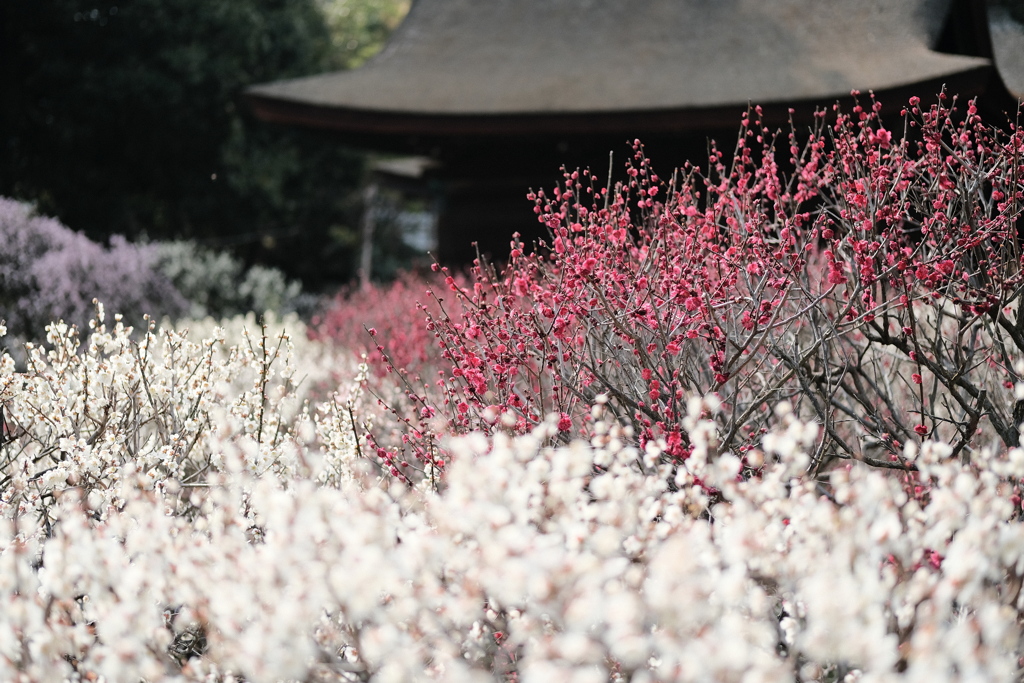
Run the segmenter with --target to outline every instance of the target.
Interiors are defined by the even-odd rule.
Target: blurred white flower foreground
[[[1024,467],[1020,448],[963,466],[943,444],[909,445],[906,455],[931,483],[907,493],[899,474],[853,464],[819,483],[804,474],[818,429],[789,416],[784,430],[765,437],[763,476],[740,482],[738,458],[717,452],[714,425],[698,417],[716,406],[692,399],[688,427],[697,448],[682,470],[670,471],[651,454],[625,449],[618,426],[604,422],[599,404],[594,442],[552,448],[553,423],[529,436],[475,435],[450,442],[453,460],[439,485],[409,489],[380,478],[358,451],[361,397],[357,386],[314,409],[302,402],[301,387],[325,379],[342,361],[306,341],[295,320],[296,356],[287,335],[250,322],[247,333],[210,329],[206,342],[163,328],[134,344],[124,328],[96,326],[80,349],[75,331],[52,325],[47,348],[32,349],[26,373],[5,356],[0,363],[0,397],[7,425],[0,457],[0,681],[218,681],[716,681],[1009,681],[1019,678],[1024,532],[1011,498]]]

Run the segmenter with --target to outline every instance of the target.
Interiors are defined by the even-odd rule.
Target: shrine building
[[[490,0],[415,0],[407,17],[380,53],[357,69],[253,86],[244,95],[262,120],[334,131],[340,144],[420,159],[390,165],[437,198],[439,257],[448,263],[466,262],[474,257],[473,241],[500,258],[512,233],[541,234],[526,194],[530,188],[550,188],[561,179],[560,166],[589,167],[604,177],[612,150],[619,180],[633,139],[642,139],[655,168],[665,175],[686,160],[705,160],[709,137],[732,148],[741,116],[751,103],[760,105],[769,124],[787,127],[791,108],[796,125],[806,127],[816,109],[834,105],[851,106],[851,91],[872,92],[884,106],[882,116],[893,121],[912,94],[927,102],[943,88],[964,98],[978,97],[983,114],[994,122],[1013,117],[1024,86],[1024,34],[991,22],[983,0]]]

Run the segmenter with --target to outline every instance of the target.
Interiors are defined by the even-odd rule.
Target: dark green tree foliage
[[[0,77],[4,86],[0,113],[0,194],[36,202],[38,209],[99,240],[114,234],[151,238],[186,237],[283,267],[313,286],[349,277],[359,213],[357,185],[362,172],[362,159],[319,134],[266,125],[252,119],[237,96],[249,84],[319,72],[344,66],[349,57],[332,46],[337,40],[315,0],[106,0],[4,0],[0,5]]]
[[[378,51],[391,33],[407,13],[411,5],[411,0],[320,0],[322,9],[330,30],[332,45],[344,68],[355,68]]]

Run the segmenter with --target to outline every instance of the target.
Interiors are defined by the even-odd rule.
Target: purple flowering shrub
[[[70,229],[55,219],[36,215],[31,205],[0,197],[0,241],[5,246],[0,255],[0,319],[4,319],[11,335],[21,337],[38,332],[51,321],[64,320],[81,326],[92,316],[94,299],[100,300],[111,310],[140,318],[144,312],[154,316],[175,316],[186,310],[188,303],[167,277],[156,269],[157,246],[132,244],[120,236],[113,236],[107,248]]]

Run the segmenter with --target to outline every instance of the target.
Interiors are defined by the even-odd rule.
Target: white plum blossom
[[[250,321],[156,328],[134,335],[118,321],[110,329],[98,321],[85,340],[68,325],[51,325],[47,345],[31,348],[23,371],[6,355],[0,361],[0,396],[7,428],[0,454],[0,680],[25,681],[781,681],[1013,681],[1020,669],[1024,533],[1014,489],[1024,470],[1022,449],[986,452],[965,463],[944,443],[908,444],[904,455],[918,475],[845,461],[821,478],[806,473],[819,428],[780,406],[780,426],[744,457],[719,451],[714,399],[692,399],[686,424],[694,453],[683,463],[664,463],[654,443],[643,454],[628,446],[628,428],[608,420],[599,400],[590,442],[558,443],[557,415],[526,436],[508,437],[499,421],[491,434],[469,434],[444,444],[451,464],[433,484],[411,486],[383,476],[364,451],[366,367],[357,360],[332,357],[301,333]],[[316,404],[297,380],[327,383],[340,362],[351,368],[351,381]]]

